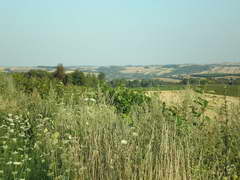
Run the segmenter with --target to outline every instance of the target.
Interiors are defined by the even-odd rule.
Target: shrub
[[[109,102],[116,107],[118,113],[128,114],[131,110],[134,105],[136,105],[140,106],[150,102],[150,98],[147,96],[141,91],[133,90],[120,86],[116,88],[108,88],[106,95],[109,96]]]

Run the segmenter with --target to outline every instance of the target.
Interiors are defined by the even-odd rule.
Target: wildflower
[[[89,101],[89,98],[84,98],[84,101]]]
[[[13,162],[14,165],[22,165],[22,163],[20,162]]]
[[[13,142],[15,142],[16,144],[17,140],[16,138],[12,138]]]
[[[10,133],[14,133],[14,129],[10,129],[9,131]]]
[[[44,133],[47,133],[48,131],[48,129],[46,127],[44,130]]]
[[[134,130],[136,128],[133,126],[129,128],[132,130]]]
[[[16,171],[13,171],[12,174],[15,175],[19,172]]]
[[[88,99],[92,102],[96,102],[97,101],[93,98]]]
[[[138,135],[138,133],[134,132],[131,134],[135,137],[139,136]]]
[[[127,140],[123,140],[125,139],[121,140],[121,144],[123,145],[127,145],[128,141],[127,143]]]
[[[19,151],[23,151],[23,148],[18,148]]]
[[[34,149],[39,149],[39,147],[38,143],[35,143],[34,145]]]
[[[25,133],[21,133],[20,132],[19,137],[25,137]]]
[[[68,173],[70,172],[70,169],[66,169],[65,172]]]
[[[10,165],[12,164],[12,161],[10,161],[5,164]]]
[[[9,112],[8,117],[12,117],[12,114],[10,113]]]
[[[84,101],[90,102],[94,102],[95,104],[96,100],[93,98],[85,98]]]
[[[13,119],[11,118],[6,119],[10,122],[13,122]]]
[[[19,152],[15,151],[11,153],[14,155],[17,155],[18,153]]]

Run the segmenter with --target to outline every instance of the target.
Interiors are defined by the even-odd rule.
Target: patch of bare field
[[[240,77],[240,76],[224,76],[224,79],[239,79]],[[216,77],[216,79],[221,79],[223,77]]]
[[[147,68],[143,67],[126,67],[125,69],[120,72],[125,73],[142,73],[147,74],[152,73],[163,74],[171,72],[172,70],[171,68],[167,68],[151,67]]]
[[[12,71],[16,71],[17,73],[17,71],[21,72],[25,72],[30,70],[33,68],[31,67],[10,67],[12,68],[8,68]]]
[[[211,118],[218,119],[222,119],[222,114],[227,110],[229,117],[232,115],[237,113],[236,110],[240,108],[240,98],[236,97],[218,95],[210,94],[206,93],[202,94],[196,92],[192,90],[173,90],[169,91],[149,91],[146,93],[150,96],[155,96],[159,97],[161,101],[166,103],[166,105],[171,106],[182,106],[187,102],[193,103],[194,100],[199,97],[208,101],[208,105],[205,114]]]
[[[155,78],[158,80],[165,81],[163,82],[177,83],[181,82],[181,80],[174,79],[170,78]]]
[[[85,67],[80,67],[79,70],[82,71],[94,71],[99,67],[95,66],[87,66]]]

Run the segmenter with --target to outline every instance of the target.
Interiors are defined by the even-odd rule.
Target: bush
[[[150,102],[150,98],[147,96],[141,91],[133,90],[120,86],[116,88],[108,88],[106,95],[110,97],[109,98],[109,103],[115,106],[117,110],[118,113],[128,114],[131,110],[133,106],[137,105],[140,106],[146,104]]]

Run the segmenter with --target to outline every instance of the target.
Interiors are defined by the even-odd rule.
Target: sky
[[[95,65],[99,66],[112,65],[139,65],[162,64],[203,63],[240,62],[240,0],[83,0],[43,0],[39,1],[27,0],[2,0],[0,7],[0,66],[34,66],[41,65],[52,66],[61,63],[66,66],[77,65]]]

